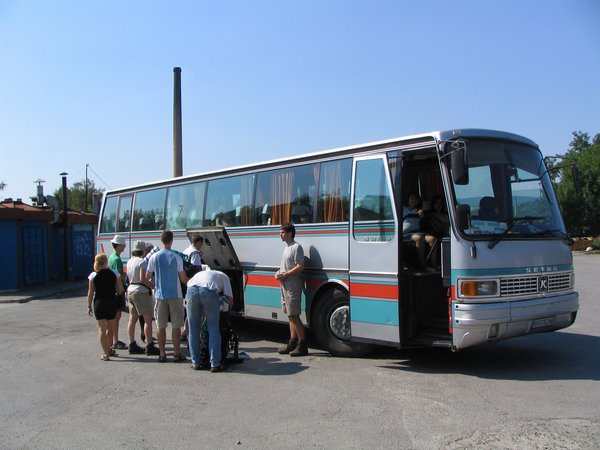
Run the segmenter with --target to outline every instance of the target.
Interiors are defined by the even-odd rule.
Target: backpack
[[[181,252],[175,251],[182,259],[183,261],[183,267],[184,271],[189,278],[190,278],[197,273],[202,270],[202,267],[192,264],[189,260],[189,255],[186,255]]]

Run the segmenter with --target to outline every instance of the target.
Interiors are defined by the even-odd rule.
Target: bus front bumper
[[[552,331],[567,327],[574,323],[579,306],[578,294],[575,292],[563,295],[526,300],[476,304],[453,302],[452,307],[453,349],[458,350],[489,341],[504,339],[534,333]]]

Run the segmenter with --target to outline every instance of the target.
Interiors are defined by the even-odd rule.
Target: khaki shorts
[[[172,328],[181,328],[184,324],[184,314],[183,299],[173,299],[159,300],[157,299],[155,307],[155,317],[158,329],[163,329],[167,327],[169,317],[171,318]]]
[[[294,278],[285,280],[281,283],[282,303],[282,311],[289,316],[299,316],[301,313],[301,305],[303,285],[303,281],[301,279]]]
[[[128,291],[128,298],[129,302],[132,306],[131,307],[130,313],[144,316],[153,315],[154,311],[154,306],[152,298],[147,288],[145,291]]]

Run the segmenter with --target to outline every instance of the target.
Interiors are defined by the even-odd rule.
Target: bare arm
[[[153,272],[146,271],[145,276],[145,278],[148,283],[152,283],[153,276]]]
[[[304,263],[303,262],[301,263],[297,262],[295,266],[291,269],[286,272],[277,271],[275,277],[279,280],[281,280],[299,273],[303,271],[304,267]]]
[[[88,283],[88,292],[87,297],[88,315],[91,316],[93,315],[92,310],[92,305],[94,293],[94,285],[93,280],[89,280]]]
[[[116,279],[116,290],[119,295],[121,295],[123,294],[125,290],[124,289],[123,284],[120,277]]]
[[[179,272],[178,274],[180,282],[186,285],[190,278],[187,276],[185,272]]]

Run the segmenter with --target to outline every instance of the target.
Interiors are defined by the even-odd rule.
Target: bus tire
[[[358,357],[366,355],[373,350],[374,345],[363,343],[357,343],[349,341],[351,336],[349,302],[348,294],[344,291],[336,288],[332,288],[323,293],[319,298],[312,315],[311,327],[312,331],[320,345],[334,356],[353,357]]]

